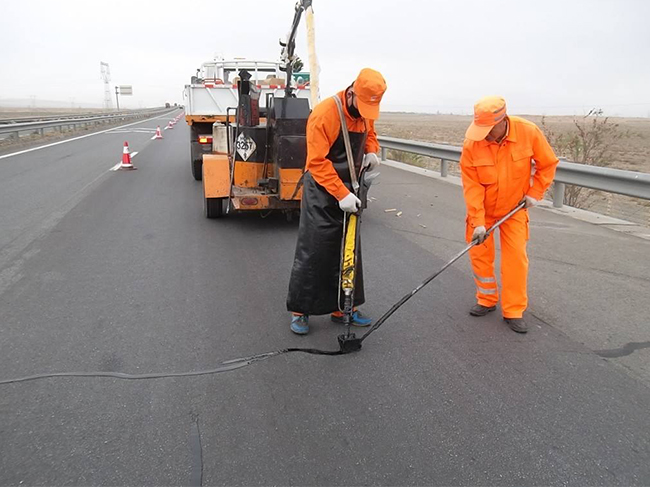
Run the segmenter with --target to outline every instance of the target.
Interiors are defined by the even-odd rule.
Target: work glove
[[[364,156],[362,164],[362,168],[366,168],[366,172],[370,172],[380,165],[380,161],[376,153],[369,153]]]
[[[528,208],[536,206],[539,202],[538,200],[527,195],[526,195],[524,199],[525,200],[525,204],[524,208]]]
[[[482,244],[485,240],[487,238],[486,227],[484,226],[479,226],[474,229],[472,236],[472,241],[476,241],[478,244]]]
[[[359,209],[361,205],[360,199],[352,193],[350,193],[339,201],[339,208],[345,212],[352,213],[356,213]]]

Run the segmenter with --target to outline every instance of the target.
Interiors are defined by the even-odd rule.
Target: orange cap
[[[479,100],[474,106],[474,119],[466,132],[466,138],[473,141],[481,141],[488,135],[492,128],[506,117],[506,104],[505,99],[499,96],[487,96]]]
[[[377,71],[367,68],[363,68],[360,72],[353,85],[354,91],[357,98],[358,110],[363,117],[371,120],[375,120],[379,118],[379,106],[384,93],[387,87],[383,76]]]

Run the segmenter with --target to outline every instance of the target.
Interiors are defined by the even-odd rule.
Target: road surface
[[[365,343],[362,352],[337,358],[289,354],[219,375],[138,381],[103,378],[54,378],[0,386],[0,485],[351,485],[650,485],[650,348],[625,344],[648,341],[648,242],[537,209],[532,214],[529,332],[525,337],[509,331],[496,312],[480,320],[466,314],[473,301],[473,284],[466,259],[449,269],[404,306]],[[157,124],[166,125],[165,117],[0,160],[0,380],[40,373],[69,371],[174,372],[209,369],[225,360],[296,345],[334,349],[341,329],[324,317],[312,317],[312,333],[302,338],[289,332],[285,300],[297,229],[280,216],[231,215],[221,221],[203,218],[200,184],[190,177],[188,128],[181,122],[161,140],[150,140]],[[463,203],[458,187],[385,166],[362,225],[368,314],[375,318],[463,247]],[[124,140],[130,143],[137,172],[109,171],[120,159]],[[383,212],[397,207],[403,215]]]

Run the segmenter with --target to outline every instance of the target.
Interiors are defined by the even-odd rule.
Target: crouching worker
[[[358,177],[362,167],[371,172],[380,164],[376,153],[380,150],[373,122],[379,117],[379,106],[387,85],[379,72],[365,68],[359,74],[354,83],[344,90],[318,104],[310,115],[307,125],[307,158],[304,175],[300,222],[294,262],[292,269],[286,308],[292,313],[290,328],[294,333],[303,335],[309,332],[309,315],[331,314],[332,321],[343,323],[342,306],[339,289],[340,267],[344,212],[356,213],[363,204],[351,190],[351,178],[338,104],[335,98],[339,100],[349,135],[355,169]],[[360,248],[357,261],[354,301],[355,307],[365,303],[361,254]],[[355,309],[352,324],[356,326],[369,326],[372,321]]]

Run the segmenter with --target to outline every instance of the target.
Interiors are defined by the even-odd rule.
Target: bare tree
[[[548,125],[544,116],[542,119],[542,129],[558,156],[564,157],[573,162],[596,166],[608,166],[612,164],[610,158],[612,154],[612,148],[616,142],[629,135],[627,131],[621,131],[618,124],[603,115],[603,110],[594,108],[584,116],[573,120],[575,130],[563,133],[556,133]],[[565,190],[564,200],[566,204],[580,208],[589,208],[594,191],[583,187],[568,185]]]

